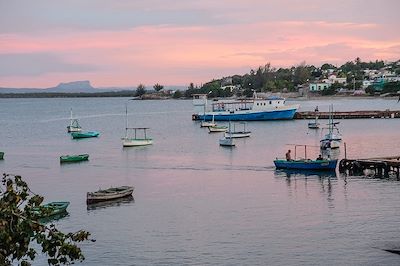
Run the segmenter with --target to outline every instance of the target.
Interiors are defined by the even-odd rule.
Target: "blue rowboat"
[[[315,170],[328,171],[336,170],[337,160],[291,160],[289,161],[281,159],[275,159],[274,163],[277,169],[288,169],[309,170]]]
[[[84,138],[98,137],[100,133],[96,131],[87,131],[83,132],[75,132],[71,133],[73,139]]]

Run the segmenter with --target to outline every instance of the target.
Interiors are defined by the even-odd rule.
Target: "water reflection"
[[[275,170],[275,175],[276,177],[297,178],[308,178],[312,177],[325,178],[337,178],[337,175],[335,171],[318,171],[306,170],[286,169],[278,169],[280,170]]]
[[[123,205],[126,205],[134,203],[134,198],[131,194],[130,196],[122,198],[111,200],[101,202],[93,203],[87,205],[87,209],[88,211],[92,210],[101,209],[109,207],[115,207]]]
[[[47,223],[53,222],[63,218],[69,216],[69,213],[66,211],[63,212],[58,214],[57,214],[42,218],[39,219],[39,222],[44,223],[44,224]]]

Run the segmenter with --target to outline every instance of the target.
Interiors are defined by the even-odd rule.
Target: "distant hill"
[[[135,91],[137,87],[102,87],[96,88],[91,85],[90,81],[75,81],[71,82],[61,83],[54,87],[46,88],[10,88],[0,87],[0,93],[95,93],[123,91]],[[185,90],[188,88],[185,86],[165,86],[164,90]],[[153,90],[153,86],[146,86],[146,90],[150,91]]]
[[[95,88],[91,86],[90,81],[72,81],[74,82],[61,83],[55,87],[45,89],[45,92],[54,92],[67,93],[86,92],[96,92]]]

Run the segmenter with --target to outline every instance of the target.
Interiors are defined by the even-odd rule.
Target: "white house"
[[[328,89],[328,88],[332,85],[328,83],[324,83],[320,82],[322,83],[310,83],[309,87],[309,91],[313,92],[320,91]]]

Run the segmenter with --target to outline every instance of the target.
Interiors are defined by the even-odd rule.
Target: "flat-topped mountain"
[[[61,92],[65,93],[72,92],[96,92],[95,88],[91,86],[90,81],[85,80],[87,81],[76,81],[64,83],[61,83],[55,87],[49,88],[44,91],[48,92]]]

